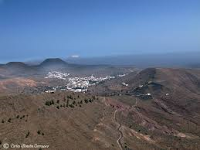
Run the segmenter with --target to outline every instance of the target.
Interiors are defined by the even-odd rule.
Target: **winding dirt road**
[[[116,109],[114,113],[113,120],[114,121],[118,124],[117,130],[119,134],[119,137],[116,142],[117,142],[118,146],[119,146],[120,150],[123,150],[123,147],[121,143],[121,139],[123,138],[123,134],[121,130],[122,125],[117,121],[116,115],[118,111],[121,111],[117,109]],[[106,99],[104,96],[103,101],[106,106],[108,106],[107,102],[106,104]]]
[[[119,133],[119,138],[117,139],[117,143],[119,146],[120,150],[124,150],[123,149],[121,142],[122,137],[123,139],[123,134],[121,130],[121,124],[117,121],[116,116],[116,112],[117,114],[118,110],[115,110],[114,115],[114,119],[117,124],[118,124],[118,128],[117,129]]]

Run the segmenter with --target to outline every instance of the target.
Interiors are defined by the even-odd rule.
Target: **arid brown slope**
[[[38,83],[35,81],[31,79],[25,78],[11,78],[13,79],[8,79],[0,80],[0,91],[1,95],[3,92],[4,96],[7,92],[7,94],[15,92],[16,93],[27,87],[36,87]]]
[[[200,87],[200,70],[182,69],[173,69],[151,68],[141,71],[138,75],[132,74],[120,79],[120,82],[111,81],[102,85],[97,86],[94,93],[103,87],[106,88],[106,95],[111,95],[110,98],[123,104],[112,104],[112,106],[119,110],[119,121],[122,125],[121,130],[125,136],[121,140],[123,144],[124,148],[137,149],[153,149],[156,147],[162,149],[166,149],[197,150],[200,148],[200,144],[199,140],[200,134]],[[125,82],[129,84],[129,86],[125,87],[120,83]],[[112,88],[114,83],[118,84],[118,88]]]
[[[116,124],[112,119],[114,109],[110,107],[106,107],[104,102],[102,100],[104,99],[84,94],[64,93],[58,93],[53,94],[44,94],[28,96],[29,95],[5,96],[0,97],[0,134],[0,138],[1,144],[6,143],[23,144],[21,143],[30,144],[41,144],[50,145],[50,150],[88,150],[86,149],[101,150],[103,149],[108,150],[112,149],[114,150],[119,148],[116,142],[118,135]]]
[[[97,97],[95,91],[92,96],[88,93],[82,94],[67,92],[57,92],[53,94],[18,95],[0,96],[0,140],[1,146],[4,142],[18,144],[24,143],[29,144],[45,144],[50,145],[49,149],[56,150],[111,150],[180,150],[200,150],[200,117],[199,80],[200,74],[199,70],[171,69],[152,68],[140,72],[139,74],[133,73],[119,79],[114,79],[95,87],[97,91],[100,85],[106,88],[106,94],[101,91],[101,97]],[[125,88],[120,82],[124,82],[130,84]],[[150,93],[150,96],[145,94]]]

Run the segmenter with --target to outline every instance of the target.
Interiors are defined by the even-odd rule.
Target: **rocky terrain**
[[[84,66],[84,69],[80,71],[80,75],[76,74],[81,67],[76,65],[69,69],[70,65],[60,61],[58,70],[55,61],[46,60],[38,66],[31,66],[16,64],[18,69],[16,75],[13,69],[9,69],[11,64],[0,66],[1,70],[0,91],[7,91],[0,94],[0,149],[3,150],[6,143],[13,149],[19,149],[19,147],[26,149],[31,149],[31,146],[39,150],[43,149],[58,150],[144,150],[200,150],[200,70],[195,69],[150,68],[139,71],[138,69],[122,67],[118,69],[114,67],[106,66],[102,66],[97,70],[96,66],[91,67],[88,72],[88,66]],[[86,91],[77,92],[68,90],[66,87],[69,83],[75,83],[75,85],[86,85],[97,80],[98,84],[91,84]],[[101,80],[107,76],[116,77]],[[42,66],[42,73],[37,69]],[[57,87],[57,90],[52,91],[52,87]],[[77,72],[71,70],[77,70],[73,68],[78,66]],[[37,70],[37,74],[33,72]]]

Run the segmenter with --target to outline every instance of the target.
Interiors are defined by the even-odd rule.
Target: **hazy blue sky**
[[[187,51],[200,51],[200,0],[0,0],[0,61],[5,61],[24,60],[33,58],[56,57],[66,57],[71,55],[90,56],[99,56],[142,53],[155,53]]]

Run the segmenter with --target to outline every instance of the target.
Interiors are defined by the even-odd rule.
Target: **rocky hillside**
[[[53,150],[57,149],[62,150],[89,150],[87,149],[97,150],[165,150],[169,149],[174,150],[200,150],[200,97],[199,88],[200,74],[199,70],[151,68],[141,71],[140,73],[134,72],[121,77],[103,82],[97,86],[91,88],[89,92],[83,93],[65,92],[45,93],[26,95],[28,94],[5,95],[0,96],[0,143],[2,147],[5,143],[12,144],[36,144],[49,146],[48,149]],[[36,149],[45,149],[45,147],[38,147]]]

